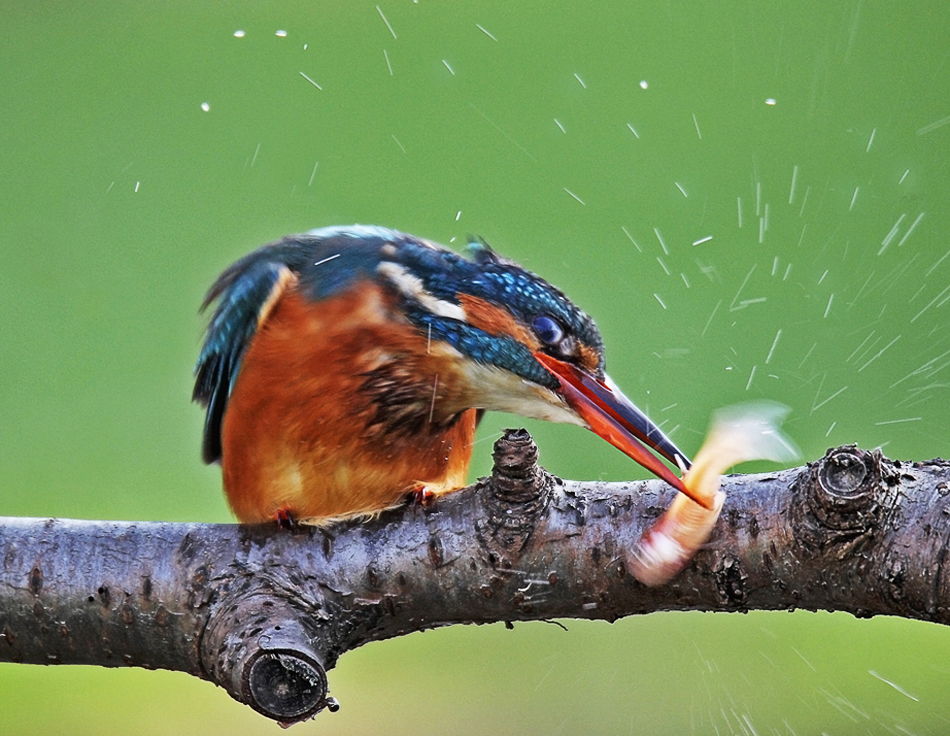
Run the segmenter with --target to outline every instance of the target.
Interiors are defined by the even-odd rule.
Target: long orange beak
[[[654,450],[673,464],[689,467],[690,462],[684,453],[638,408],[615,386],[602,382],[572,364],[559,360],[539,351],[533,355],[543,366],[560,380],[562,397],[587,423],[592,431],[662,479],[704,507],[709,508],[709,502],[699,498],[685,486],[681,478],[672,472],[648,447]]]

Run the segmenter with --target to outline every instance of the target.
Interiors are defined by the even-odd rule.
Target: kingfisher
[[[373,515],[413,497],[431,498],[464,486],[477,425],[484,411],[500,411],[588,428],[674,487],[708,508],[655,453],[685,473],[691,462],[657,426],[625,396],[606,374],[603,343],[595,322],[552,285],[474,238],[465,257],[432,241],[381,227],[357,225],[316,229],[266,244],[229,266],[209,289],[201,310],[214,306],[195,371],[194,399],[206,408],[202,452],[205,463],[220,463],[228,503],[240,522],[319,522],[360,515]]]

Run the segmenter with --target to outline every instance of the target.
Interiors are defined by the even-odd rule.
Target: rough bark
[[[781,472],[726,477],[727,505],[708,544],[679,576],[666,586],[647,589],[627,572],[637,539],[671,501],[673,489],[659,481],[612,483],[564,481],[537,467],[537,448],[524,430],[515,430],[496,442],[493,475],[428,507],[410,505],[370,521],[288,531],[272,525],[252,526],[0,518],[0,661],[164,668],[183,671],[218,683],[236,699],[283,724],[297,722],[338,706],[328,694],[327,672],[342,653],[368,642],[449,624],[564,618],[608,619],[660,610],[829,609],[865,616],[889,614],[944,623],[950,622],[950,581],[944,572],[950,521],[950,464],[942,460],[904,464],[852,446],[833,448],[821,460]]]

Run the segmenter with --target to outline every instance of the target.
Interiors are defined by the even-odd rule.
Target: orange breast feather
[[[341,294],[314,303],[290,286],[279,299],[249,345],[228,403],[222,427],[222,461],[224,486],[231,507],[242,522],[271,520],[281,510],[298,519],[334,517],[375,512],[396,504],[406,493],[423,486],[437,494],[462,487],[471,456],[475,425],[475,410],[446,415],[439,407],[460,405],[450,349],[435,347],[391,309],[391,297],[365,279]]]

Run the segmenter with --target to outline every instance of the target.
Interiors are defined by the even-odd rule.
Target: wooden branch
[[[944,623],[950,622],[950,581],[944,573],[950,524],[950,462],[900,463],[850,445],[833,449],[817,462],[781,472],[725,478],[726,507],[709,543],[670,585],[648,589],[627,573],[636,541],[673,498],[670,487],[659,481],[612,483],[562,481],[537,466],[537,449],[525,430],[510,430],[496,443],[493,475],[426,508],[413,504],[365,523],[350,522],[292,533],[274,526],[132,523],[7,518],[0,520],[0,661],[161,668],[184,671],[212,681],[265,716],[289,724],[339,706],[328,695],[327,673],[342,653],[368,642],[449,624],[561,618],[608,619],[660,610],[826,609],[848,611],[859,617],[889,614]]]

